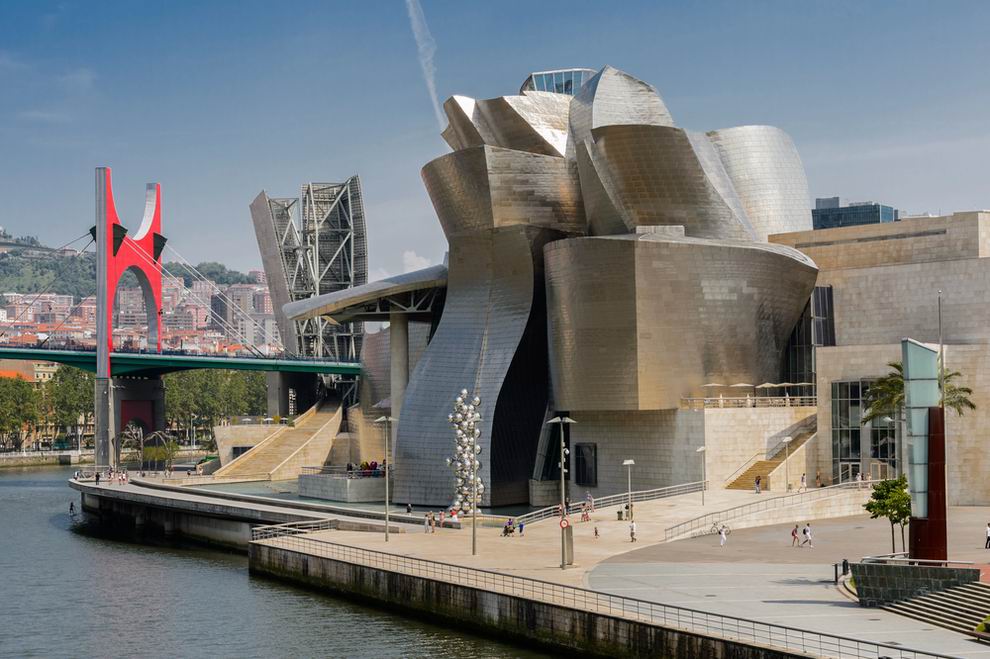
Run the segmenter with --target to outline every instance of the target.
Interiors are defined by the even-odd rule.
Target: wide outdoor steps
[[[308,442],[339,414],[340,410],[339,402],[325,401],[318,409],[296,425],[280,431],[246,452],[216,472],[213,476],[227,479],[267,479],[294,454]]]
[[[914,619],[962,633],[971,633],[990,613],[990,585],[978,581],[942,591],[909,599],[882,607],[886,610]]]
[[[761,486],[763,490],[770,490],[769,474],[783,463],[788,454],[792,453],[817,433],[817,425],[805,429],[794,437],[787,449],[782,448],[768,459],[755,462],[743,472],[726,487],[730,489],[751,490],[755,489],[755,479],[758,475],[762,477]]]

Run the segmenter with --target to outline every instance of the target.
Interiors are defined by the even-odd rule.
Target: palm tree
[[[896,361],[887,363],[892,371],[870,385],[867,395],[867,405],[862,418],[863,424],[883,416],[894,417],[904,407],[904,385],[903,368],[901,362]],[[960,416],[964,415],[966,410],[973,410],[977,407],[970,399],[972,388],[955,385],[952,381],[962,376],[958,371],[948,372],[942,369],[943,391],[943,407],[951,409]]]

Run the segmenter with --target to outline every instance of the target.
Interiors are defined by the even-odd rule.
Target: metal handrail
[[[785,442],[782,440],[772,447],[756,453],[734,472],[730,476],[725,479],[724,483],[731,483],[736,477],[747,469],[762,456],[762,460],[772,460],[779,452],[784,450]],[[802,431],[795,432],[795,439],[799,438],[806,434],[809,436],[804,440],[806,441],[813,435],[817,433],[817,422],[815,422],[815,428]]]
[[[931,559],[916,559],[908,557],[907,552],[899,552],[895,554],[862,557],[860,563],[873,563],[902,565],[926,565],[947,567],[949,565],[964,565],[971,566],[976,565],[974,561],[945,560]]]
[[[805,491],[794,494],[763,498],[759,501],[737,506],[724,510],[706,514],[674,525],[665,529],[665,542],[709,528],[712,524],[742,517],[758,512],[788,506],[800,502],[795,499],[815,500],[836,494],[841,490],[864,489],[870,486],[871,481],[864,480],[844,483]]]
[[[681,398],[681,407],[688,409],[730,409],[756,407],[817,407],[817,396],[749,396],[747,397],[687,397]]]
[[[539,601],[582,611],[597,613],[719,638],[825,657],[844,659],[876,659],[881,656],[896,659],[945,659],[949,656],[796,628],[604,593],[571,586],[503,573],[399,555],[344,545],[299,534],[286,533],[280,536],[268,538],[270,545],[295,552],[476,589]]]
[[[640,491],[632,491],[631,496],[632,502],[648,501],[701,491],[702,487],[707,488],[707,481],[699,481],[667,487]],[[520,515],[514,518],[518,522],[528,524],[560,516],[560,505],[558,504]],[[604,508],[616,505],[623,505],[629,502],[631,494],[627,492],[592,499],[591,503],[596,508]],[[568,505],[568,514],[579,513],[585,503],[584,500]]]
[[[384,477],[384,470],[380,465],[378,469],[366,469],[368,470],[355,469],[347,470],[346,467],[338,466],[303,466],[300,473],[306,475],[321,475],[336,478],[379,478]],[[390,475],[395,475],[396,467],[391,465],[388,470]]]

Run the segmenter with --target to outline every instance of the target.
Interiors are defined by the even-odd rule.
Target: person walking
[[[727,528],[724,524],[719,528],[720,543],[720,547],[724,547],[727,541]]]
[[[801,477],[800,482],[799,492],[805,491],[807,488],[807,481],[806,474],[802,473]]]
[[[70,501],[69,510],[70,517],[75,515],[75,511],[74,502]],[[988,542],[990,542],[990,524],[988,524]]]
[[[100,473],[97,471],[95,474],[95,485],[98,487],[100,484]]]
[[[819,469],[816,473],[816,488],[822,488],[822,484],[821,473]]]
[[[761,485],[762,479],[760,475],[757,475],[754,482],[755,491],[756,495],[761,493]]]
[[[525,523],[521,520],[518,524],[519,536],[522,537],[524,533],[524,529]]]
[[[633,543],[637,542],[636,533],[636,525],[635,521],[630,521],[629,527],[630,537],[631,542]]]
[[[445,515],[445,511],[441,510],[439,514],[439,526],[442,530],[444,523]]]
[[[427,513],[425,514],[424,515],[424,533],[429,533],[430,521],[429,514]]]
[[[406,512],[407,514],[411,514],[413,510],[412,504],[411,503],[407,503],[406,508]]]
[[[986,549],[990,549],[990,522],[988,522],[986,532],[986,542],[985,547]]]
[[[431,511],[429,514],[429,520],[430,532],[431,534],[435,533],[436,525],[436,519],[435,514]]]
[[[813,548],[812,535],[812,530],[809,523],[807,523],[803,531],[804,539],[801,544],[802,547],[806,544],[811,548]]]
[[[792,548],[799,545],[799,525],[795,523],[795,525],[791,532],[792,542]]]

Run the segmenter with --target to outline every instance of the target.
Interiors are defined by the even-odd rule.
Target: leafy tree
[[[901,412],[904,404],[904,381],[902,362],[895,361],[887,364],[893,370],[869,386],[867,397],[868,404],[862,419],[864,423],[883,416],[893,417]],[[973,392],[971,388],[956,385],[954,381],[962,375],[957,371],[948,372],[943,367],[942,374],[944,407],[951,409],[961,416],[968,410],[973,410],[977,408],[970,398]]]
[[[73,428],[78,447],[82,445],[82,428],[94,412],[94,374],[69,366],[61,366],[49,381],[44,384],[45,394],[53,409],[55,422],[67,432]]]
[[[0,378],[0,437],[5,445],[15,448],[19,448],[27,431],[35,425],[39,417],[38,400],[34,389],[31,384],[18,377],[12,378]]]
[[[880,481],[873,486],[870,500],[863,507],[869,512],[872,519],[885,518],[891,523],[891,531],[892,553],[896,551],[894,526],[899,524],[901,532],[902,551],[905,551],[904,526],[909,521],[911,513],[910,503],[910,496],[906,477],[902,474],[899,478]]]
[[[263,373],[233,370],[208,370],[204,369],[171,373],[164,376],[166,403],[166,416],[170,427],[187,435],[193,427],[203,425],[210,429],[219,423],[222,418],[246,414],[251,415],[264,413],[267,403],[267,389]]]

